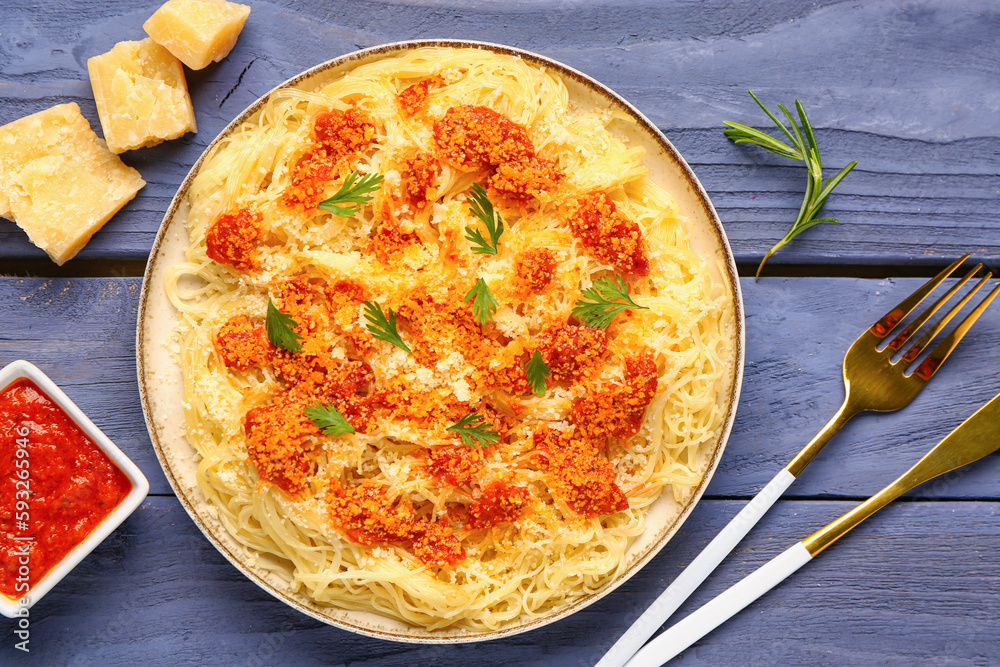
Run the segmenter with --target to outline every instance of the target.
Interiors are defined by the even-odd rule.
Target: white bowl
[[[128,478],[132,486],[131,491],[109,516],[99,523],[87,537],[73,549],[20,599],[13,601],[0,593],[0,614],[9,618],[14,618],[33,606],[134,511],[150,491],[148,482],[137,466],[119,450],[68,397],[54,382],[35,366],[24,360],[16,360],[0,370],[0,392],[22,378],[30,380],[70,417],[73,422],[95,443]]]

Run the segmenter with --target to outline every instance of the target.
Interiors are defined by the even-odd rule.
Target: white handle
[[[810,561],[812,557],[803,544],[799,542],[658,636],[640,651],[627,663],[625,667],[658,667],[673,658],[747,606]]]
[[[661,626],[736,546],[791,484],[796,479],[786,468],[779,473],[729,523],[650,606],[600,660],[595,667],[622,667]]]

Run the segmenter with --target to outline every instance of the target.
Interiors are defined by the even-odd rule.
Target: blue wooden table
[[[31,654],[15,651],[11,622],[0,618],[0,665],[118,664],[361,665],[589,665],[596,660],[727,521],[825,422],[842,400],[842,354],[860,331],[937,269],[967,250],[992,267],[1000,265],[1000,10],[990,1],[685,0],[676,2],[598,0],[362,1],[282,0],[256,3],[240,42],[227,60],[188,76],[200,128],[197,135],[123,155],[149,183],[67,266],[55,267],[13,224],[0,220],[0,365],[22,357],[43,368],[142,469],[151,482],[151,495],[136,513],[31,611]],[[174,496],[155,459],[143,422],[135,380],[134,329],[141,273],[164,210],[191,164],[217,132],[257,96],[306,67],[358,48],[407,38],[479,38],[533,50],[586,72],[621,93],[660,126],[692,165],[718,209],[745,277],[795,217],[804,183],[802,165],[724,140],[722,120],[766,126],[745,90],[750,87],[769,104],[801,98],[810,113],[826,165],[837,168],[856,158],[860,164],[830,198],[826,212],[843,223],[814,228],[773,257],[761,282],[743,278],[747,318],[747,368],[735,429],[708,493],[677,537],[638,575],[597,604],[541,630],[486,644],[419,646],[373,640],[320,624],[277,602],[232,568],[199,533]],[[1000,665],[1000,455],[908,494],[737,617],[684,653],[675,664]],[[860,417],[845,429],[679,614],[690,611],[796,541],[880,489],[1000,388],[1000,307],[983,318],[930,388],[902,413]],[[0,5],[0,125],[61,102],[76,101],[95,128],[99,127],[85,61],[124,39],[138,39],[158,0],[1,0]]]

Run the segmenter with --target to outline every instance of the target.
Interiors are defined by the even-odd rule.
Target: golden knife
[[[980,459],[1000,448],[1000,394],[962,423],[905,473],[884,489],[856,508],[805,538],[658,636],[639,651],[626,663],[626,667],[658,667],[673,658],[778,584],[867,518],[896,498],[926,481]]]

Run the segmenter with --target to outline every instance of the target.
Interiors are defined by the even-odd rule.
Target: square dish
[[[29,591],[22,591],[26,581],[15,579],[13,590],[18,597],[13,598],[4,593],[0,594],[0,614],[10,618],[22,615],[51,589],[134,511],[149,492],[149,483],[141,472],[94,424],[40,369],[23,360],[17,360],[0,370],[0,397],[13,396],[16,385],[26,380],[29,390],[36,389],[52,402],[42,408],[56,414],[55,407],[96,447],[91,460],[107,461],[111,466],[106,466],[116,478],[127,480],[130,487],[124,496],[119,495],[111,512],[93,526],[54,563],[50,565],[40,580],[34,581]],[[25,524],[14,524],[22,535],[16,535],[17,545],[12,554],[21,554],[22,545],[33,544],[56,548],[69,545],[45,541],[45,535],[36,543],[37,534],[31,532],[31,514],[45,513],[46,509],[36,506],[32,513],[31,466],[41,446],[36,441],[35,454],[28,450],[31,438],[49,434],[27,434],[17,427],[11,439],[17,449],[22,449],[27,453],[23,457],[11,452],[12,462],[29,461],[25,466],[11,466],[11,480],[15,487],[12,497],[12,515],[23,510],[27,513]],[[40,561],[45,569],[45,554],[36,545],[26,556],[29,562],[20,564],[15,572],[20,573],[20,566],[29,567],[32,561]],[[20,507],[16,504],[22,500],[17,490],[29,490],[25,497],[29,504]],[[94,489],[84,489],[78,484],[68,489],[92,494]],[[60,442],[59,447],[69,447],[68,439]],[[98,506],[105,502],[97,496]],[[31,578],[29,569],[23,577]],[[65,501],[69,496],[65,494],[61,500]]]

